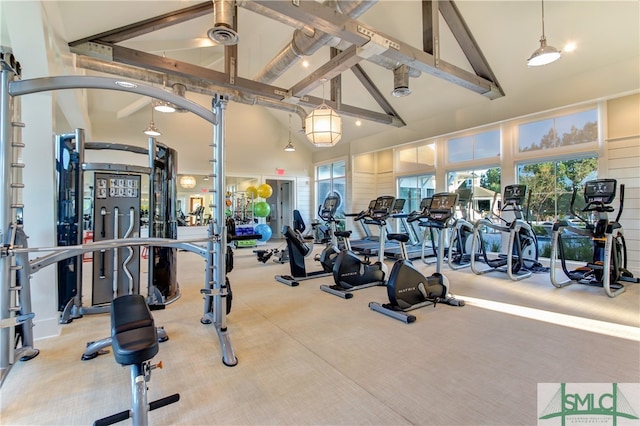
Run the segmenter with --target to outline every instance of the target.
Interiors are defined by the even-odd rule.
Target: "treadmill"
[[[423,230],[419,225],[418,217],[424,217],[428,214],[432,199],[428,197],[422,199],[418,210],[408,214],[398,215],[403,217],[401,222],[405,233],[409,235],[409,240],[405,245],[407,257],[411,260],[422,257],[423,234]],[[384,253],[386,258],[393,260],[397,260],[402,258],[401,250],[399,245],[390,244],[389,248],[386,248]],[[426,246],[427,254],[429,257],[434,254],[432,249]]]
[[[371,215],[365,219],[364,223],[368,225],[374,225],[380,227],[384,226],[385,245],[399,246],[399,243],[395,241],[390,241],[385,238],[388,233],[388,219],[394,215],[398,215],[402,213],[407,199],[395,199],[390,207],[380,205],[379,201],[388,202],[389,196],[382,196],[377,199]],[[353,241],[351,245],[353,251],[358,254],[368,256],[377,256],[380,246],[379,239],[378,241],[367,243],[360,243],[356,246],[354,246]],[[386,215],[379,213],[386,209]]]
[[[364,219],[366,215],[370,214],[374,208],[376,204],[377,199],[370,200],[370,202],[366,210],[364,210],[358,213],[349,213],[344,215],[347,217],[353,217],[354,227],[356,223],[360,223],[361,226],[366,237],[358,240],[349,240],[353,248],[354,243],[356,246],[361,243],[366,244],[372,242],[378,243],[379,239],[378,235],[374,235],[371,231],[369,225],[364,223]]]

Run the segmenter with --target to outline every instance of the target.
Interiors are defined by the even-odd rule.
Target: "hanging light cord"
[[[544,19],[544,0],[541,0],[542,8],[542,37],[545,38],[545,34]]]

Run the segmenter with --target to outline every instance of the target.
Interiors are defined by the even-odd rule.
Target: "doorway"
[[[273,191],[272,195],[266,200],[270,207],[270,213],[266,218],[266,222],[271,228],[273,237],[279,239],[283,239],[284,237],[282,230],[285,225],[292,226],[293,220],[294,196],[294,182],[287,180],[266,179],[266,183],[272,187]]]
[[[192,196],[189,200],[190,205],[189,206],[189,225],[191,226],[198,225],[202,225],[203,221],[202,218],[204,210],[204,197],[196,197]]]

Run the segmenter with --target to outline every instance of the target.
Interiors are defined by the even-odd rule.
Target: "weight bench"
[[[112,347],[116,362],[124,366],[130,366],[131,388],[131,395],[132,405],[131,409],[95,421],[93,426],[107,426],[131,418],[134,426],[146,426],[148,422],[147,412],[178,401],[180,397],[178,393],[147,404],[147,384],[150,379],[151,371],[157,367],[162,368],[161,362],[153,366],[150,361],[159,351],[158,335],[151,313],[142,295],[132,294],[114,298],[111,304],[111,327]]]

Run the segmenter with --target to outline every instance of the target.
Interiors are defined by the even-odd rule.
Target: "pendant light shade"
[[[544,23],[544,0],[542,0],[542,35],[540,41],[540,48],[534,51],[530,58],[526,61],[528,66],[541,66],[546,65],[553,62],[557,60],[561,57],[561,52],[556,48],[552,46],[547,46],[547,41],[545,36]]]
[[[340,141],[342,133],[342,119],[333,109],[324,103],[324,80],[323,83],[323,99],[321,104],[306,117],[305,122],[305,132],[308,139],[317,147],[332,147]]]
[[[305,130],[307,138],[317,147],[332,147],[340,141],[342,132],[342,121],[340,116],[330,107],[323,103],[306,117],[305,122]]]
[[[193,189],[196,185],[196,181],[195,177],[186,175],[180,178],[179,183],[180,181],[180,186],[186,189]]]
[[[153,103],[152,101],[151,114],[151,119],[147,128],[142,132],[147,135],[154,137],[161,136],[160,132],[155,125],[154,120],[154,110]]]

